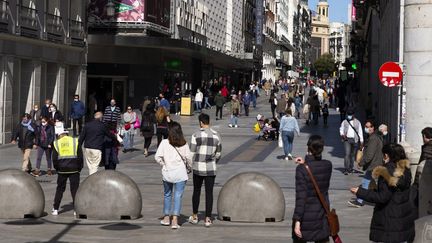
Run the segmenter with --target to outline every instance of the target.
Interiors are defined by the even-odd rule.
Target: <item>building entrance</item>
[[[93,114],[96,111],[101,111],[103,112],[106,106],[110,105],[110,101],[112,98],[116,100],[117,105],[123,111],[125,110],[126,102],[126,89],[127,77],[123,76],[96,76],[88,75],[88,87],[87,91],[88,111],[89,115]]]

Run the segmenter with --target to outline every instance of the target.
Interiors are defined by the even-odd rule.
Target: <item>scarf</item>
[[[46,132],[47,126],[42,126],[41,129],[42,127],[41,132],[41,142],[44,142],[42,143],[46,142],[47,138],[47,134]]]
[[[31,125],[31,120],[30,120],[26,123],[25,124],[22,120],[21,125],[25,127],[29,130],[29,131],[34,132],[34,129]]]

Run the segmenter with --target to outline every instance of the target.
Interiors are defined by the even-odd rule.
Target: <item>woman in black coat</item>
[[[293,218],[293,241],[297,243],[307,242],[311,241],[323,243],[329,241],[330,232],[328,222],[325,213],[325,211],[318,197],[311,180],[303,164],[307,164],[312,172],[316,180],[320,190],[326,200],[328,205],[330,205],[328,193],[332,170],[332,163],[327,160],[323,160],[321,155],[324,147],[324,141],[319,135],[314,135],[309,138],[308,144],[308,154],[304,160],[301,158],[297,158],[295,162],[299,163],[296,169],[296,200]]]
[[[148,150],[150,146],[152,138],[155,133],[156,118],[155,116],[154,107],[147,106],[146,111],[144,111],[142,116],[140,129],[145,141],[144,142],[144,156],[148,157]]]
[[[405,152],[402,146],[398,144],[388,144],[383,147],[382,152],[384,155],[384,166],[379,166],[374,169],[372,175],[374,179],[378,181],[377,189],[373,190],[369,190],[357,187],[350,190],[359,198],[371,203],[375,203],[375,206],[370,228],[370,240],[374,242],[396,243],[405,242],[412,242],[415,236],[414,211],[413,207],[410,201],[410,188],[412,176],[409,168],[410,164],[406,157]]]
[[[36,169],[31,174],[35,176],[40,176],[41,159],[42,161],[43,154],[45,154],[47,162],[47,175],[52,175],[52,146],[55,139],[55,134],[54,127],[48,123],[49,119],[46,117],[42,117],[40,126],[37,127],[36,132],[37,137],[36,140],[36,145],[38,146],[37,150],[37,154]]]

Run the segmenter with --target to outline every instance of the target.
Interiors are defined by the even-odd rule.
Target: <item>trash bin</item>
[[[184,116],[192,116],[193,114],[192,98],[190,97],[182,97],[181,100],[181,115]]]

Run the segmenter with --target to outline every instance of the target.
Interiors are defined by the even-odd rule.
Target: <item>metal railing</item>
[[[48,13],[46,13],[46,31],[49,35],[50,34],[61,37],[64,33],[63,23],[62,21],[62,17],[60,16]]]
[[[36,31],[39,29],[38,20],[38,14],[36,9],[22,6],[19,6],[19,23],[21,28],[25,28],[30,29]]]
[[[5,23],[9,23],[9,14],[8,12],[9,4],[7,0],[0,0],[0,22]]]

